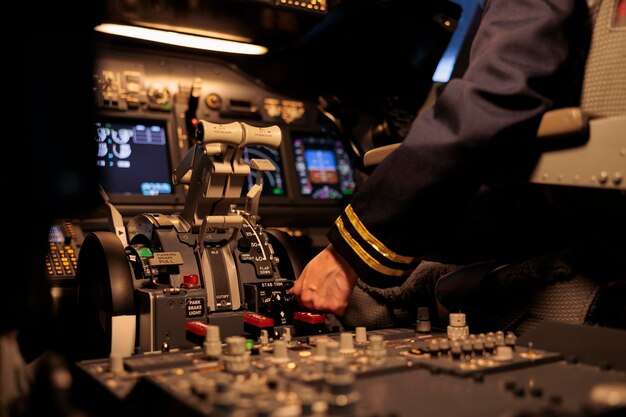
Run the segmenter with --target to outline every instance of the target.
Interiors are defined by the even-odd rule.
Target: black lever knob
[[[247,237],[243,237],[237,240],[237,248],[242,252],[246,253],[250,251],[251,247],[251,241]]]

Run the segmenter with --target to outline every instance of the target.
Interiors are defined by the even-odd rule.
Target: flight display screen
[[[281,159],[279,150],[260,146],[253,146],[244,148],[243,159],[249,163],[251,159],[265,159],[270,161],[275,167],[275,171],[263,171],[263,185],[262,196],[283,196],[286,194]],[[256,183],[257,171],[252,169],[244,184],[242,194],[245,195],[250,188]]]
[[[95,123],[94,132],[94,137],[97,143],[97,163],[101,184],[107,193],[148,196],[167,195],[172,194],[171,175],[167,142],[167,127],[165,121],[115,120],[103,120]]]
[[[306,134],[292,134],[296,170],[298,175],[300,195],[317,199],[339,199],[350,196],[354,193],[356,185],[352,168],[349,157],[340,141],[326,136]]]

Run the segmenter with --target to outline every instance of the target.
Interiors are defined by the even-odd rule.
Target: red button
[[[185,325],[186,331],[196,334],[196,335],[204,337],[205,336],[208,325],[202,322],[195,321],[193,322],[186,322]]]
[[[259,328],[274,327],[274,319],[259,314],[253,313],[249,313],[244,316],[244,323],[246,323],[254,326]]]
[[[295,312],[294,315],[294,320],[296,320],[304,322],[311,324],[323,324],[325,321],[324,316],[319,314],[306,312]]]
[[[182,286],[185,287],[191,287],[198,286],[199,280],[198,275],[196,274],[184,274],[183,277],[183,282]]]

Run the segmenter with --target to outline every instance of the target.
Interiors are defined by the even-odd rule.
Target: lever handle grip
[[[242,144],[244,132],[240,122],[234,122],[226,124],[218,124],[200,120],[197,129],[197,136],[203,144],[218,143],[223,143],[238,146]]]
[[[282,139],[282,134],[280,128],[275,125],[267,127],[255,127],[245,123],[241,123],[244,129],[245,135],[242,145],[247,146],[266,146],[275,149],[279,147]]]

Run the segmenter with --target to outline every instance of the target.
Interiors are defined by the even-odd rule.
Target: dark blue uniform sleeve
[[[331,243],[349,262],[365,282],[380,287],[398,285],[435,246],[444,242],[447,234],[464,215],[475,192],[503,161],[521,155],[517,151],[533,140],[542,114],[551,108],[577,104],[584,62],[580,57],[586,52],[588,38],[588,15],[585,0],[492,0],[487,3],[480,26],[472,46],[469,65],[462,79],[452,80],[446,87],[433,108],[418,117],[401,145],[373,173],[327,234]]]

